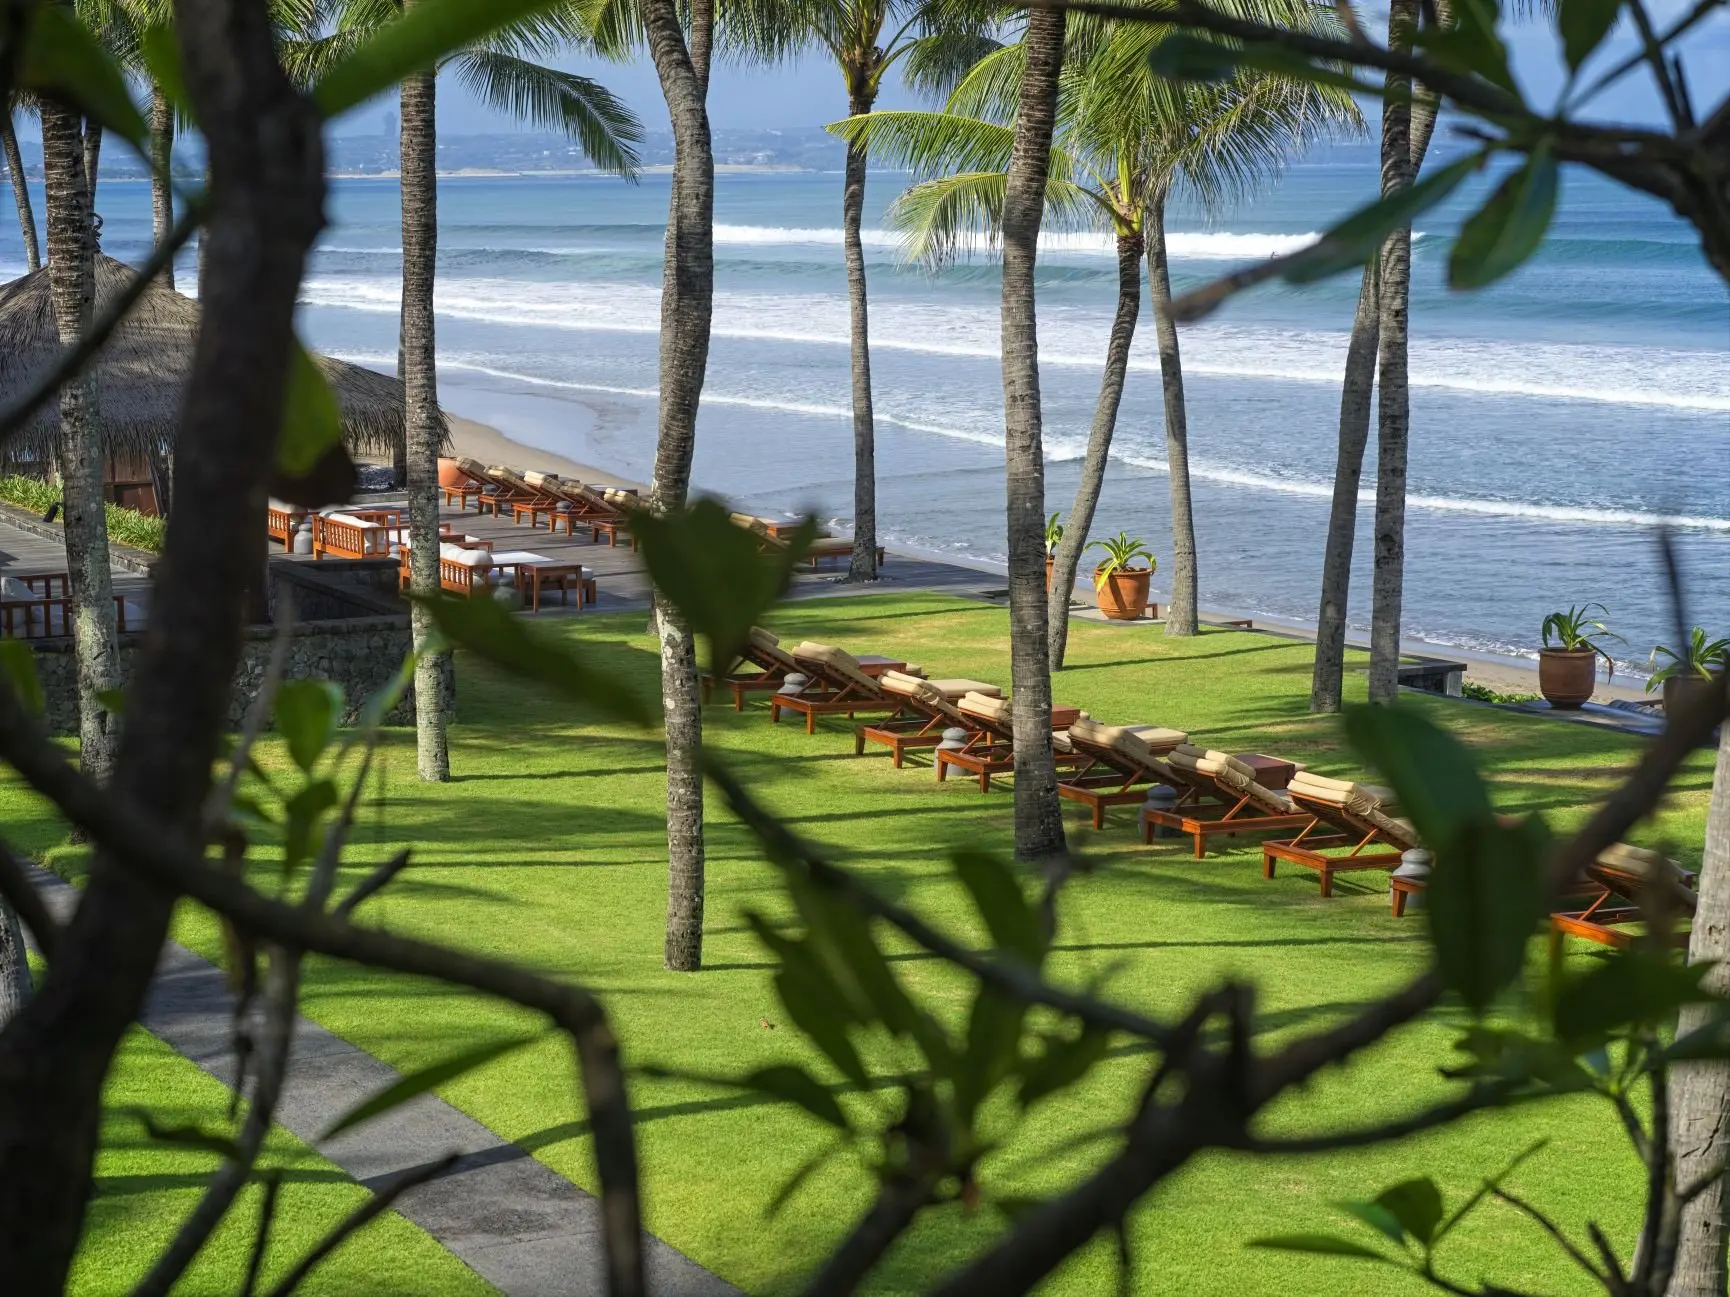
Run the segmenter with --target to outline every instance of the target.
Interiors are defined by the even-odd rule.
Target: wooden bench
[[[28,599],[9,599],[0,594],[0,636],[22,639],[63,637],[73,634],[73,601],[71,597],[69,573],[44,573],[11,578],[22,582],[35,596]],[[124,633],[128,630],[125,595],[114,594],[117,631]]]

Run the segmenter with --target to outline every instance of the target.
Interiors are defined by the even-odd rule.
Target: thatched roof
[[[144,453],[174,440],[199,325],[197,302],[158,283],[149,287],[94,361],[99,416],[106,447],[112,453]],[[24,395],[54,361],[60,349],[46,268],[0,286],[0,409]],[[404,437],[403,389],[396,378],[341,361],[318,357],[343,411],[345,443],[353,454],[387,455]],[[41,409],[10,449],[12,454],[52,455],[58,425],[58,405],[52,401]],[[136,276],[131,267],[100,253],[96,261],[96,315],[100,315]]]

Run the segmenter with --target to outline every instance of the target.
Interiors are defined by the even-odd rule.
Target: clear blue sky
[[[845,115],[845,99],[839,76],[834,67],[813,54],[794,65],[767,70],[718,66],[710,96],[711,121],[719,128],[776,128],[818,126]],[[1690,84],[1698,107],[1716,103],[1730,88],[1730,17],[1721,10],[1684,45]],[[1517,73],[1530,100],[1548,105],[1562,82],[1555,37],[1547,25],[1533,21],[1514,31],[1512,42]],[[623,65],[571,57],[560,65],[594,76],[627,100],[651,128],[665,127],[666,119],[657,79],[646,60]],[[440,130],[462,134],[515,130],[515,124],[476,102],[450,79],[440,81]],[[1638,73],[1597,102],[1593,115],[1646,122],[1660,121],[1658,101],[1646,76]],[[389,104],[381,103],[357,113],[340,128],[343,133],[377,133]],[[1626,20],[1600,53],[1600,60],[1634,48]],[[1686,0],[1657,0],[1649,6],[1661,24],[1687,7]],[[914,106],[915,101],[898,83],[885,92],[880,107]],[[1361,11],[1370,18],[1371,5]]]

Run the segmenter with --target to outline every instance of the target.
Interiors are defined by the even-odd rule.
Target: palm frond
[[[1014,121],[1025,65],[1025,51],[1021,41],[999,47],[979,60],[956,85],[945,104],[945,111],[973,118],[980,118],[1007,124]]]
[[[940,29],[917,36],[904,44],[902,51],[896,52],[903,60],[902,75],[905,81],[916,93],[938,101],[946,99],[977,64],[1003,47],[1001,42],[984,30],[958,29]]]
[[[620,62],[631,60],[644,47],[646,36],[638,0],[573,0],[572,9],[581,22],[594,49],[603,57]]]
[[[814,45],[824,47],[832,56],[845,46],[848,24],[874,18],[873,45],[887,7],[870,0],[727,0],[717,6],[715,32],[716,50],[731,61],[760,67],[785,61]]]
[[[643,139],[642,123],[623,101],[592,79],[491,50],[474,49],[455,55],[449,63],[461,83],[479,98],[516,119],[559,130],[576,140],[596,166],[626,177],[635,177],[640,160],[635,146]]]
[[[935,268],[970,255],[980,247],[993,254],[1000,245],[1002,209],[1006,178],[1005,171],[975,171],[943,176],[915,184],[901,194],[885,212],[885,226],[902,234],[903,254],[911,261],[923,262]],[[1049,230],[1098,229],[1108,218],[1098,196],[1064,179],[1048,181],[1044,227]]]
[[[955,171],[980,172],[1004,170],[1008,166],[1014,138],[1012,127],[951,113],[901,110],[866,113],[829,125],[826,129],[853,144],[862,145],[876,164],[934,178]]]

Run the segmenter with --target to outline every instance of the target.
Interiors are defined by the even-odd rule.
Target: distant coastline
[[[565,178],[607,176],[614,174],[595,168],[494,169],[465,167],[454,169],[439,169],[436,174],[441,179]],[[789,164],[717,163],[713,166],[716,174],[776,174],[813,173],[819,169]],[[369,179],[400,180],[400,171],[392,169],[375,171],[338,171],[330,173],[330,178],[342,180]],[[654,175],[671,174],[672,164],[650,164],[639,168],[639,174]]]

